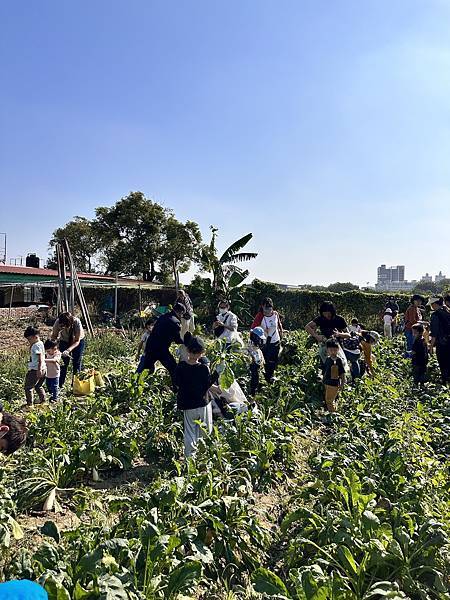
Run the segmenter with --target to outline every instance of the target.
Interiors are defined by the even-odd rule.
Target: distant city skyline
[[[406,268],[405,265],[399,265],[388,267],[384,263],[377,268],[377,281],[374,287],[378,290],[387,290],[398,291],[405,290],[405,291],[413,289],[418,283],[425,282],[431,282],[438,283],[448,277],[441,270],[434,277],[427,272],[418,279],[407,280],[405,276],[406,272]]]

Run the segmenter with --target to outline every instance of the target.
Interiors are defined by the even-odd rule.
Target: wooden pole
[[[70,275],[71,283],[70,291],[69,308],[70,312],[73,314],[75,307],[75,275],[76,273],[71,254],[68,244],[67,240],[65,240],[66,249],[69,260]]]
[[[115,294],[114,313],[114,319],[115,323],[117,321],[118,305],[118,273],[116,273],[115,284]]]
[[[66,312],[68,309],[67,282],[66,281],[66,268],[64,256],[63,244],[57,243],[57,252],[58,274],[59,283],[60,291],[60,306],[59,308],[60,312]]]
[[[11,289],[10,300],[9,304],[8,319],[8,323],[9,323],[11,315],[12,305],[14,292],[15,286],[14,284]]]
[[[87,330],[90,335],[93,336],[94,332],[90,318],[88,308],[86,303],[84,297],[79,279],[73,261],[70,249],[67,240],[64,240],[65,251],[68,259],[73,280],[74,292],[76,291],[78,296],[79,301],[81,310],[85,321]]]

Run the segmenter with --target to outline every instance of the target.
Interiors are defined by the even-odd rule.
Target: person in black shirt
[[[399,305],[395,298],[391,296],[386,303],[385,308],[385,309],[390,308],[393,314],[393,318],[395,318],[399,312]]]
[[[446,294],[446,296],[444,298],[444,303],[447,310],[450,310],[450,294]]]
[[[446,385],[450,384],[450,313],[444,304],[443,297],[430,297],[428,304],[432,308],[433,312],[430,319],[430,341],[431,353],[436,347],[436,356],[440,368],[443,384]]]
[[[343,339],[350,337],[348,330],[347,324],[344,318],[336,314],[336,308],[332,302],[323,302],[320,307],[319,312],[319,316],[308,323],[305,328],[308,334],[315,338],[319,343],[319,355],[324,365],[328,355],[326,345],[326,340],[332,337]],[[346,361],[342,348],[340,350],[339,355],[343,361]]]
[[[412,330],[414,338],[412,349],[412,367],[414,384],[418,385],[426,382],[427,366],[429,358],[429,355],[427,346],[423,336],[424,332],[424,326],[418,323],[412,326]]]
[[[164,367],[168,370],[174,385],[174,376],[177,365],[176,361],[170,352],[170,347],[172,343],[183,344],[184,340],[181,337],[181,318],[187,309],[180,303],[176,303],[171,311],[159,317],[156,322],[146,342],[143,369],[148,369],[151,374],[155,369],[155,363],[159,360]],[[186,334],[190,337],[191,334]]]
[[[205,428],[210,434],[212,430],[212,415],[211,398],[208,393],[212,380],[208,366],[201,360],[205,350],[203,342],[200,338],[192,337],[187,346],[188,354],[187,360],[179,363],[175,371],[175,383],[178,389],[177,403],[178,409],[184,411],[184,435],[185,457],[193,455],[197,441],[203,436]],[[203,427],[197,423],[202,422]]]
[[[325,363],[323,381],[325,388],[325,400],[327,408],[331,412],[335,412],[337,408],[336,401],[338,395],[345,383],[345,370],[344,365],[338,353],[340,347],[337,341],[333,339],[329,339],[326,344],[328,355]]]

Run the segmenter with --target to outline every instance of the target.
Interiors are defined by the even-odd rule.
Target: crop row
[[[39,579],[54,599],[143,598],[175,598],[180,594],[208,598],[254,597],[272,595],[303,599],[448,598],[450,509],[448,441],[450,430],[450,395],[433,382],[422,390],[413,390],[407,376],[409,366],[395,342],[380,349],[376,377],[359,382],[342,395],[340,414],[329,416],[323,410],[321,385],[317,380],[315,349],[306,349],[304,334],[289,334],[276,382],[258,396],[259,415],[249,412],[230,422],[220,422],[189,463],[183,461],[181,421],[164,375],[135,378],[125,341],[103,340],[103,363],[108,365],[107,389],[81,400],[68,396],[56,407],[37,409],[30,417],[30,446],[0,464],[0,576]],[[21,527],[27,514],[49,500],[78,516],[80,525],[66,529],[49,520],[34,537]],[[246,384],[246,365],[239,356],[231,356],[228,363],[242,384]],[[13,390],[19,376],[12,370],[0,374]],[[273,502],[262,519],[259,504],[263,494]],[[308,447],[310,465],[302,466],[307,457],[299,455],[299,447]],[[111,477],[120,470],[125,474],[119,483]],[[99,473],[105,484],[92,483]],[[98,356],[98,349],[92,346],[90,357]],[[314,436],[319,444],[304,444]],[[218,359],[214,347],[210,358]]]

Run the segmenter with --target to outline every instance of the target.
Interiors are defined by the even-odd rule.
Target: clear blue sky
[[[31,1],[1,0],[0,5],[0,182],[0,230],[9,232],[9,257],[34,251],[45,257],[51,232],[75,215],[92,216],[95,206],[112,204],[131,190],[142,190],[146,195],[174,209],[178,218],[197,220],[207,238],[210,223],[219,226],[223,245],[250,231],[255,234],[254,249],[260,252],[251,275],[284,283],[345,281],[373,282],[378,263],[406,264],[409,279],[441,269],[450,274],[450,4],[448,0],[177,0],[113,0]]]

